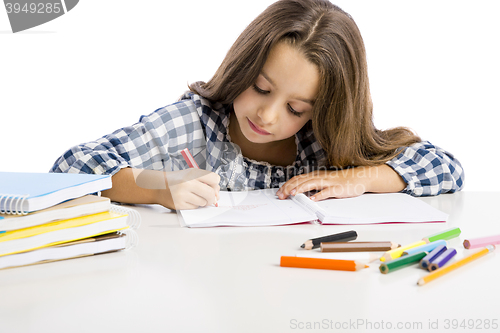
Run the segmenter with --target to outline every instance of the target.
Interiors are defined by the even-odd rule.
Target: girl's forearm
[[[381,165],[372,167],[361,167],[366,168],[365,172],[366,176],[365,188],[366,188],[365,192],[380,193],[388,193],[399,192],[406,188],[407,185],[400,175],[389,166],[384,164],[385,165]]]
[[[144,204],[161,204],[167,207],[171,207],[168,201],[169,193],[167,183],[165,180],[164,172],[160,171],[144,170],[140,170],[129,168],[122,168],[119,172],[112,176],[112,188],[102,192],[102,195],[107,197],[114,201],[125,203]]]

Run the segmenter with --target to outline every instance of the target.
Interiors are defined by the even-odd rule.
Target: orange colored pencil
[[[281,256],[280,266],[283,267],[307,268],[318,269],[340,270],[347,271],[356,271],[360,269],[370,267],[360,262],[349,260],[325,259],[319,258],[312,258],[289,256]]]

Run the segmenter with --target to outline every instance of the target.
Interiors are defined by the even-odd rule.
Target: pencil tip
[[[305,244],[303,244],[299,247],[304,248],[305,248]]]
[[[366,264],[364,268],[369,268],[368,264],[367,266]]]

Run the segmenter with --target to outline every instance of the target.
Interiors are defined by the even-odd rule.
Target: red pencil
[[[186,148],[182,150],[181,153],[186,162],[189,166],[190,168],[194,168],[199,169],[199,167],[188,149],[189,148]]]
[[[188,149],[189,148],[186,148],[182,150],[181,153],[186,162],[189,166],[191,168],[193,168],[200,169],[197,163],[196,162]],[[218,203],[216,201],[215,206],[216,207],[218,207]]]

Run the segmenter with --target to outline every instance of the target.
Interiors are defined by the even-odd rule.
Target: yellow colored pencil
[[[383,261],[395,259],[401,257],[402,253],[407,250],[415,247],[427,244],[425,241],[422,240],[417,242],[408,245],[397,248],[393,250],[387,251],[380,259],[380,261]]]
[[[426,276],[418,280],[417,284],[421,286],[435,279],[452,271],[485,255],[495,250],[495,245],[490,245],[477,252],[451,264],[438,269],[432,272]]]

